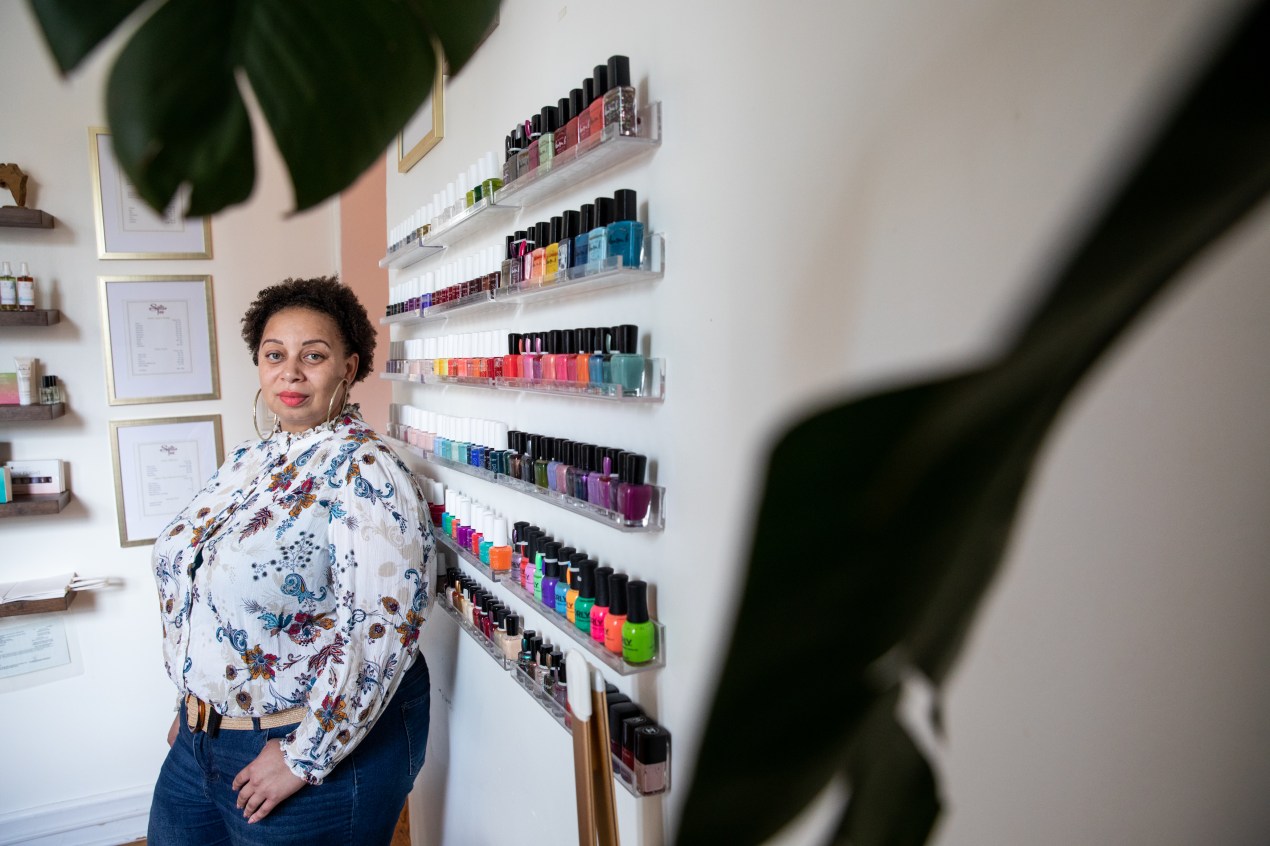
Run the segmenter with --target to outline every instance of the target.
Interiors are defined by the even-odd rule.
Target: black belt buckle
[[[208,704],[208,713],[205,731],[209,739],[216,739],[218,735],[221,721],[221,714]]]

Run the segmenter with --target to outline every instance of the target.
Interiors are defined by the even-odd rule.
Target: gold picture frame
[[[108,403],[113,406],[220,399],[220,389],[212,279],[210,275],[99,276],[99,285]]]
[[[119,541],[122,548],[151,544],[163,529],[192,499],[224,461],[221,415],[209,415],[109,421]]]
[[[181,216],[178,210],[185,204],[186,192],[180,190],[164,214],[156,214],[139,196],[114,156],[109,129],[100,127],[89,127],[89,142],[98,258],[107,260],[212,259],[212,249],[210,217],[193,220]]]
[[[398,135],[398,173],[406,173],[440,142],[444,137],[445,120],[444,116],[445,82],[448,76],[443,65],[438,70],[430,98],[424,103]]]

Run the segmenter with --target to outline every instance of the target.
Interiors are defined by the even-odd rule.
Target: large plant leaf
[[[498,0],[398,0],[394,2],[352,3],[340,0],[166,0],[141,24],[121,54],[108,82],[107,113],[118,160],[144,199],[155,208],[166,207],[182,183],[191,186],[190,215],[210,214],[247,198],[255,177],[249,117],[238,84],[245,72],[291,176],[297,210],[307,209],[348,187],[384,150],[429,95],[443,54],[454,73],[467,60],[497,13]],[[59,63],[68,68],[107,36],[136,5],[113,1],[91,14],[77,16],[71,0],[31,0]]]
[[[1182,105],[1103,215],[1057,274],[1050,292],[1005,356],[971,371],[867,396],[821,412],[794,426],[774,447],[758,512],[736,631],[719,681],[678,834],[678,843],[761,843],[782,828],[845,766],[857,782],[838,837],[858,845],[914,842],[911,818],[926,819],[938,803],[912,759],[917,749],[895,737],[898,725],[877,716],[878,705],[895,695],[901,674],[915,665],[937,682],[945,678],[996,570],[1037,453],[1064,400],[1110,345],[1182,268],[1270,190],[1270,101],[1261,90],[1270,73],[1270,7],[1262,3]],[[804,597],[770,589],[773,578],[789,567],[783,504],[794,499],[813,505],[808,522],[833,524],[840,558],[817,571],[817,616],[803,613]],[[779,718],[753,705],[752,692],[769,686],[771,656],[755,655],[756,642],[778,652],[784,679],[804,680],[805,688],[783,689]],[[816,456],[816,473],[806,473],[806,456]],[[904,789],[874,789],[877,784],[902,784]]]
[[[30,0],[32,8],[40,24],[49,47],[63,74],[69,73],[102,41],[133,12],[143,4],[146,0]]]

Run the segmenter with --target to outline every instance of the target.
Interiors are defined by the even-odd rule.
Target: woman
[[[429,678],[417,641],[429,602],[433,539],[426,503],[407,468],[363,421],[348,400],[350,387],[370,374],[376,335],[363,306],[336,278],[285,281],[261,291],[243,318],[243,334],[259,372],[254,416],[261,398],[273,418],[272,430],[240,446],[156,541],[153,558],[163,620],[165,668],[181,693],[179,713],[169,732],[170,750],[155,788],[147,839],[151,845],[387,843],[423,758],[428,729]]]

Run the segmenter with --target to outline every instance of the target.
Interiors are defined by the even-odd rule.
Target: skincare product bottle
[[[15,357],[15,363],[17,374],[19,405],[34,405],[34,382],[33,375],[35,358],[30,357]]]
[[[45,375],[42,380],[41,397],[41,404],[50,405],[62,402],[61,390],[56,375]]]
[[[17,303],[16,280],[12,273],[10,262],[0,263],[0,311],[13,311],[17,309]]]
[[[35,280],[29,275],[27,262],[21,262],[16,280],[17,294],[17,308],[21,311],[35,311]]]

